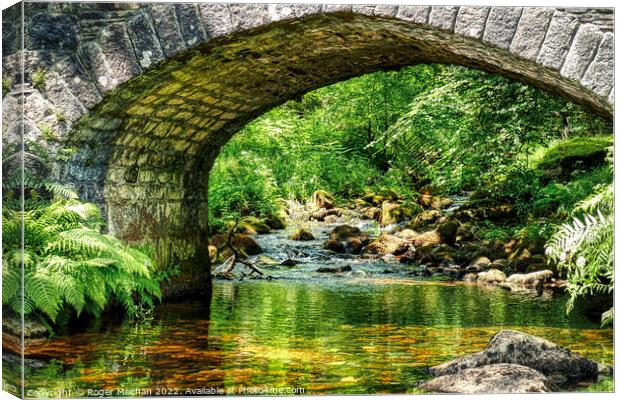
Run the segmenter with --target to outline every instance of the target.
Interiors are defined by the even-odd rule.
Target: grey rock
[[[537,59],[537,62],[544,66],[559,70],[562,66],[569,50],[572,38],[579,24],[578,18],[571,14],[556,10],[550,23],[549,28]]]
[[[443,364],[430,368],[430,372],[435,376],[451,375],[467,369],[494,364],[517,364],[532,368],[548,377],[556,384],[562,386],[580,381],[595,380],[599,374],[610,373],[610,368],[596,362],[572,353],[571,351],[539,337],[516,331],[504,330],[495,335],[485,350],[481,352],[464,356]]]
[[[493,283],[504,282],[506,279],[506,275],[501,271],[497,269],[493,268],[486,271],[478,273],[478,278],[477,279],[479,282],[491,284]]]
[[[607,96],[612,89],[613,83],[609,78],[614,75],[614,35],[608,32],[604,34],[603,38],[599,46],[596,56],[588,68],[581,81],[581,84],[590,89],[597,94],[603,97]]]
[[[584,74],[588,66],[596,54],[600,42],[603,36],[602,32],[594,25],[587,24],[580,26],[576,34],[561,71],[561,75],[569,79],[576,80],[580,80]]]
[[[378,4],[377,6],[376,4],[374,11],[374,15],[378,16],[389,17],[394,17],[397,15],[398,11],[398,6],[392,5]]]
[[[431,7],[413,6],[399,6],[398,12],[396,16],[399,19],[416,23],[423,24],[427,23],[430,12]]]
[[[366,15],[374,15],[375,6],[373,5],[353,5],[352,8],[352,12],[354,13]]]
[[[510,47],[510,52],[530,60],[536,60],[545,37],[552,17],[554,13],[554,9],[550,8],[534,7],[525,7],[523,11]]]
[[[521,16],[523,9],[519,7],[492,7],[488,16],[483,37],[483,41],[501,48],[505,49],[509,48],[513,37],[516,31],[517,26]]]
[[[150,10],[159,39],[165,55],[169,57],[184,49],[185,49],[185,43],[182,36],[173,4],[159,4],[150,6]]]
[[[28,21],[26,48],[33,50],[38,49],[73,50],[77,48],[78,44],[78,38],[79,24],[76,17],[70,14],[51,14],[43,12],[35,15]]]
[[[269,17],[270,21],[276,21],[288,19],[299,18],[318,13],[321,11],[321,6],[317,4],[269,4],[268,7]]]
[[[234,28],[228,4],[208,3],[210,4],[200,4],[199,6],[202,17],[205,32],[209,38],[215,38],[226,35],[232,32]]]
[[[150,19],[144,12],[140,12],[133,18],[128,21],[127,26],[128,33],[133,45],[139,62],[142,68],[147,68],[153,64],[163,60],[164,54],[158,39],[154,27],[150,24]]]
[[[175,8],[182,37],[187,47],[190,48],[206,40],[206,36],[198,9],[195,4],[176,4]]]
[[[538,285],[540,282],[545,283],[551,280],[553,276],[553,272],[549,270],[544,270],[540,271],[537,271],[525,274],[514,274],[509,276],[506,280],[507,283],[512,285],[525,287],[528,288],[532,288]]]
[[[343,12],[351,12],[352,8],[352,6],[351,5],[341,4],[342,5],[334,4],[326,4],[322,6],[322,12],[326,13]]]
[[[430,13],[429,20],[429,24],[438,28],[450,31],[454,31],[454,26],[459,9],[459,6],[433,6]]]
[[[482,38],[485,27],[486,20],[490,11],[490,7],[472,6],[467,6],[465,7],[460,7],[456,20],[454,28],[454,32],[464,36],[478,39]]]
[[[482,393],[486,394],[551,392],[557,390],[556,386],[540,372],[526,366],[500,363],[462,370],[452,375],[444,375],[423,383],[419,387],[424,390],[443,393],[462,393],[469,394]]]
[[[263,4],[230,4],[229,8],[230,10],[232,23],[238,30],[248,29],[265,24],[269,22],[269,14],[267,5]]]

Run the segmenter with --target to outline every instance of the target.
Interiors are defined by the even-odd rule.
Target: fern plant
[[[567,307],[568,311],[572,310],[577,299],[583,295],[604,294],[612,294],[614,289],[614,273],[613,250],[614,226],[613,203],[614,199],[613,184],[609,184],[577,205],[573,211],[571,221],[563,224],[554,234],[547,244],[546,253],[557,263],[559,268],[566,271],[568,280],[567,287],[570,297]],[[613,307],[603,314],[602,321],[604,325],[613,321]]]
[[[152,307],[155,299],[159,299],[161,295],[158,280],[153,272],[154,266],[150,258],[140,251],[126,246],[113,236],[100,233],[103,222],[98,208],[93,204],[79,201],[75,193],[58,184],[41,180],[26,174],[24,182],[26,196],[23,209],[18,201],[10,201],[11,194],[19,190],[21,185],[16,185],[20,180],[10,175],[3,183],[3,188],[9,199],[3,206],[3,283],[2,304],[19,313],[23,305],[24,315],[37,315],[54,323],[63,310],[74,310],[79,317],[83,312],[98,317],[111,303],[120,304],[131,317],[145,305]],[[22,264],[24,284],[23,297],[21,287],[21,272]]]

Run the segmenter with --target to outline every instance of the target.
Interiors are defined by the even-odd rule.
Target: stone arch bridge
[[[614,101],[613,78],[613,12],[608,9],[573,9],[502,7],[282,5],[250,4],[132,4],[24,3],[24,73],[22,82],[20,50],[21,3],[3,13],[3,82],[10,91],[3,99],[5,145],[20,136],[20,98],[24,98],[24,135],[26,149],[34,142],[43,143],[57,159],[52,172],[55,178],[75,187],[83,198],[98,203],[104,210],[109,230],[128,242],[151,242],[162,257],[188,260],[187,264],[203,270],[207,264],[207,191],[209,171],[219,150],[243,125],[273,107],[313,89],[365,73],[423,63],[448,63],[477,68],[525,82],[565,97],[607,118],[612,118]]]

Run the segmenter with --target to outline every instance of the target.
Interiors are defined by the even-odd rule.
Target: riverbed
[[[484,348],[495,333],[502,329],[515,329],[543,337],[597,361],[613,365],[613,330],[601,328],[581,314],[579,308],[567,315],[565,311],[566,296],[561,294],[512,293],[496,287],[415,278],[397,261],[336,254],[320,249],[330,225],[313,226],[316,241],[296,242],[288,239],[284,231],[259,236],[258,241],[272,261],[294,260],[294,266],[260,264],[264,275],[259,279],[215,280],[212,302],[194,302],[160,305],[148,319],[92,327],[88,331],[64,337],[30,342],[27,353],[47,361],[45,366],[28,370],[26,389],[37,398],[52,394],[60,397],[98,395],[124,396],[137,395],[264,394],[324,394],[417,393],[416,384],[428,378],[426,368]],[[325,266],[349,265],[353,271],[340,274],[317,273],[317,268]]]

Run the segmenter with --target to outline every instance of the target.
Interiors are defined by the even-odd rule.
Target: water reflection
[[[483,348],[498,330],[509,327],[542,336],[598,361],[612,364],[612,330],[599,328],[578,313],[565,315],[564,299],[558,296],[545,299],[514,295],[501,290],[489,290],[476,286],[390,282],[335,279],[331,281],[216,283],[211,307],[199,303],[166,305],[158,308],[153,319],[141,324],[127,323],[64,338],[33,343],[26,349],[30,357],[56,360],[44,368],[31,371],[26,389],[109,390],[117,396],[139,389],[169,389],[179,394],[189,394],[186,389],[217,388],[230,391],[250,387],[304,388],[305,393],[410,393],[416,382],[426,378],[424,368]]]

